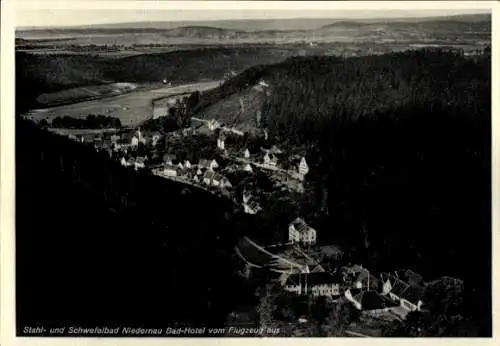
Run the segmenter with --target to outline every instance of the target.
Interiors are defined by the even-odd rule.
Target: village
[[[235,248],[237,255],[245,264],[245,276],[264,274],[268,278],[267,289],[274,294],[305,299],[317,299],[321,297],[332,303],[347,302],[360,312],[364,323],[381,325],[395,320],[404,320],[410,311],[425,311],[424,293],[426,285],[422,276],[409,269],[402,269],[391,272],[373,273],[363,265],[343,262],[343,252],[335,245],[320,244],[317,231],[306,223],[303,219],[298,217],[288,225],[288,236],[282,244],[259,245],[248,237],[243,237]],[[307,318],[300,317],[298,323],[308,323]]]
[[[224,125],[213,119],[203,119],[191,117],[191,126],[167,132],[145,130],[141,128],[114,132],[106,131],[67,135],[71,140],[93,146],[97,152],[106,152],[110,158],[131,169],[148,171],[157,176],[208,191],[219,196],[224,196],[229,198],[242,208],[245,213],[256,214],[262,209],[259,202],[261,193],[258,184],[248,182],[255,181],[257,176],[266,177],[274,188],[302,193],[304,189],[303,184],[309,168],[306,157],[298,155],[289,155],[275,145],[269,145],[267,130],[263,129],[256,140],[263,146],[256,147],[256,145],[244,147],[227,143],[228,137],[231,143],[241,141],[245,133]],[[183,147],[188,141],[201,143],[200,138],[211,141],[205,145],[199,144],[204,153],[194,150],[187,156]],[[169,108],[165,108],[162,117],[168,117]],[[182,108],[183,104],[177,100],[173,105]],[[155,110],[153,119],[159,118],[158,111]],[[169,143],[174,143],[170,148]]]
[[[228,145],[228,138],[242,138],[245,134],[214,119],[203,119],[192,117],[190,126],[166,133],[144,130],[139,128],[119,133],[106,133],[69,136],[72,140],[93,145],[96,151],[104,152],[123,166],[136,171],[143,170],[160,177],[205,190],[213,194],[230,199],[246,214],[255,215],[262,211],[260,201],[262,194],[258,184],[248,184],[249,178],[260,174],[268,178],[274,189],[303,194],[305,181],[310,169],[305,155],[289,154],[274,144],[268,144],[268,134],[266,129],[262,129],[259,139],[260,147]],[[409,269],[399,270],[388,273],[373,273],[363,265],[342,262],[343,253],[337,245],[322,244],[317,231],[299,216],[288,224],[288,237],[281,243],[259,244],[246,236],[241,238],[235,249],[238,258],[244,263],[246,277],[257,271],[266,272],[266,284],[275,294],[310,299],[325,298],[331,302],[344,301],[353,306],[368,323],[385,323],[395,320],[404,320],[409,312],[426,310],[424,299],[425,283],[421,276]],[[198,141],[198,135],[210,141],[203,148],[203,153],[191,153],[190,157],[180,150],[189,141]],[[307,319],[303,316],[296,323],[306,323]],[[170,149],[168,143],[178,143]],[[233,178],[241,174],[245,179]],[[176,102],[181,108],[183,103]]]

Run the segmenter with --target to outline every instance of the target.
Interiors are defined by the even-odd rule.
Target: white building
[[[139,138],[137,136],[133,136],[131,140],[131,147],[136,148],[138,147],[139,142]]]
[[[225,150],[225,138],[222,134],[217,140],[217,147],[222,150]]]
[[[396,277],[392,276],[384,281],[382,289],[382,294],[387,295],[396,302],[400,303],[400,306],[409,311],[420,311],[423,303],[422,299],[423,295],[423,288],[417,285],[411,285]]]
[[[145,168],[145,158],[139,157],[135,160],[135,169],[137,170],[141,168]]]
[[[300,218],[297,218],[289,224],[289,241],[293,243],[300,243],[306,245],[314,245],[317,240],[317,234],[316,230],[307,225],[304,220]]]
[[[155,146],[156,146],[158,142],[161,137],[159,134],[154,134],[152,137],[152,145]]]
[[[200,168],[211,170],[213,171],[214,170],[219,167],[219,166],[216,160],[215,159],[211,160],[204,159],[200,159],[198,166]]]
[[[232,187],[232,185],[227,178],[218,173],[211,171],[206,171],[203,177],[203,181],[206,185],[211,186],[223,188],[226,187]]]
[[[174,177],[178,175],[177,170],[178,172],[178,168],[175,165],[167,164],[164,169],[164,173],[167,177],[168,176]]]
[[[307,164],[305,157],[302,157],[299,164],[298,169],[298,170],[301,175],[306,175],[309,171],[309,166]]]
[[[209,120],[207,124],[209,129],[209,130],[213,131],[220,127],[220,123],[216,120],[214,119],[210,119],[212,120]]]
[[[244,171],[252,173],[253,171],[253,170],[250,164],[246,163],[245,163],[243,164],[242,164],[240,169]]]
[[[314,297],[326,296],[333,297],[341,296],[341,279],[327,272],[315,272],[317,273],[297,274],[293,274],[288,277],[285,283],[284,288],[285,291],[293,293],[297,295],[311,295]]]
[[[274,154],[267,152],[265,153],[263,162],[265,165],[273,166],[273,167],[277,166],[278,159],[277,158]]]

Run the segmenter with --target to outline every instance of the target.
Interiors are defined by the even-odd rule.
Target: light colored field
[[[56,117],[68,116],[78,118],[84,118],[90,114],[99,114],[119,118],[123,126],[136,126],[148,119],[152,118],[153,113],[152,100],[159,97],[182,93],[193,92],[197,90],[202,91],[211,89],[219,85],[222,81],[212,81],[208,82],[203,82],[193,83],[172,87],[167,87],[150,90],[134,91],[124,95],[109,97],[97,100],[87,101],[52,108],[32,110],[29,114],[36,122],[46,119],[49,123]]]
[[[206,108],[203,117],[206,119],[216,119],[227,127],[231,127],[244,132],[252,132],[257,131],[257,124],[256,122],[257,112],[261,109],[265,99],[263,92],[257,91],[252,86],[242,91],[234,94]],[[243,110],[241,107],[241,102],[243,105]]]
[[[52,93],[41,94],[37,99],[38,102],[45,105],[57,105],[73,101],[74,102],[85,100],[98,98],[106,96],[116,96],[136,89],[137,85],[130,83],[111,83],[109,84],[74,88]]]

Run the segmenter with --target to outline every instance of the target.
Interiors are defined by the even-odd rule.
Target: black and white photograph
[[[310,4],[306,2],[184,2],[113,2],[107,7],[80,1],[16,6],[12,56],[15,94],[11,116],[14,130],[13,245],[12,319],[15,337],[116,338],[272,338],[295,337],[354,338],[493,338],[492,130],[492,4],[478,2],[477,8],[444,1],[440,7],[375,2],[354,7],[355,1]]]

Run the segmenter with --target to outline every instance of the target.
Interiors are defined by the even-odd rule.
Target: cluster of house
[[[410,270],[406,270],[389,273],[383,273],[378,276],[373,275],[368,269],[360,265],[352,265],[340,267],[336,264],[329,270],[319,259],[323,256],[317,256],[321,251],[316,251],[323,246],[317,246],[317,231],[300,218],[296,218],[288,225],[288,243],[284,245],[294,251],[268,252],[276,245],[271,245],[266,249],[247,239],[240,242],[236,252],[253,268],[269,268],[271,272],[280,274],[276,278],[285,293],[300,296],[325,297],[335,300],[340,299],[347,300],[357,309],[367,313],[389,315],[395,318],[404,318],[409,311],[422,311],[424,291],[425,287],[421,276]],[[338,259],[337,254],[330,253],[327,257],[331,259]]]
[[[153,171],[157,174],[168,177],[176,177],[184,179],[194,184],[203,184],[209,187],[226,188],[232,187],[231,182],[223,175],[217,171],[219,165],[215,159],[200,159],[197,164],[193,164],[188,160],[175,164],[173,163],[176,159],[175,155],[165,154],[163,158],[164,162],[161,169]]]
[[[398,306],[407,312],[421,310],[424,290],[422,277],[411,270],[399,271],[392,273],[383,273],[377,278],[366,269],[358,265],[348,267],[336,268],[331,272],[321,271],[315,272],[295,273],[285,277],[287,281],[283,282],[284,290],[299,295],[304,295],[338,297],[343,296],[353,304],[358,310],[365,310],[398,311]],[[307,247],[317,245],[317,232],[302,219],[298,217],[289,224],[288,240],[292,244]]]
[[[411,311],[420,311],[423,305],[424,287],[421,276],[410,270],[400,271],[392,273],[384,273],[377,277],[361,266],[341,267],[333,272],[294,273],[288,276],[283,284],[284,291],[299,295],[318,297],[322,296],[337,299],[343,297],[352,303],[356,309],[375,312],[391,312],[404,318],[405,314]],[[418,282],[411,279],[415,277],[421,277]]]
[[[261,162],[256,162],[263,168],[273,169],[280,168],[278,156],[284,152],[275,145],[268,149],[261,147],[262,157]],[[290,174],[296,177],[300,180],[304,180],[305,176],[309,171],[309,167],[305,158],[306,157],[301,157],[297,165],[293,169],[289,171]],[[251,154],[248,148],[246,148],[243,153],[243,157],[247,162],[241,168],[246,171],[252,172],[252,169],[249,163],[250,161]],[[225,153],[226,150],[225,140],[226,138],[222,132],[217,139],[217,148]]]

